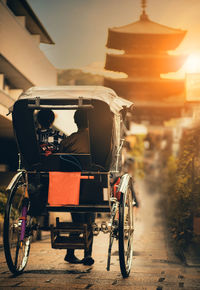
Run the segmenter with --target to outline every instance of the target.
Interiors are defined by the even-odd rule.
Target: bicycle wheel
[[[31,222],[32,218],[27,214],[29,206],[29,201],[26,196],[26,185],[23,173],[17,173],[9,185],[9,193],[5,211],[4,224],[3,241],[4,239],[4,250],[7,263],[9,270],[14,274],[18,274],[22,273],[27,263],[29,254],[30,247],[31,231]]]
[[[133,216],[132,194],[132,192],[130,187],[128,184],[128,187],[126,193],[121,193],[121,196],[119,206],[119,253],[120,267],[122,275],[125,278],[129,276],[131,268],[132,263],[133,249],[133,235],[134,231]]]

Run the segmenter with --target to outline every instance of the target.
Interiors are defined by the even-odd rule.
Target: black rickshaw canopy
[[[119,97],[117,95],[112,89],[101,86],[53,86],[51,87],[33,87],[29,89],[25,92],[20,95],[19,100],[23,99],[27,99],[29,100],[34,99],[38,96],[41,100],[44,99],[62,99],[60,100],[69,99],[77,99],[81,97],[84,100],[92,99],[93,100],[99,100],[106,103],[110,108],[110,109],[114,114],[118,114],[124,107],[129,108],[134,104],[129,101]]]
[[[23,158],[26,169],[33,169],[41,165],[41,157],[36,134],[34,118],[34,110],[39,110],[47,108],[56,109],[86,109],[88,114],[90,137],[90,151],[93,164],[97,164],[106,170],[108,170],[112,167],[113,159],[120,146],[120,140],[122,136],[121,128],[122,122],[122,116],[124,112],[132,107],[133,103],[117,96],[115,92],[112,89],[101,86],[55,86],[51,87],[33,87],[21,94],[19,98],[15,103],[13,107],[13,125],[19,149]]]

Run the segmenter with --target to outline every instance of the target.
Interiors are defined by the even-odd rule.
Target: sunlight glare
[[[191,54],[188,58],[184,65],[185,72],[188,73],[200,73],[200,54]]]

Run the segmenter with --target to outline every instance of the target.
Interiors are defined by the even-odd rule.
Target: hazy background
[[[89,66],[95,70],[102,67],[104,63],[106,50],[105,46],[109,27],[125,25],[131,22],[137,21],[141,12],[141,1],[139,0],[53,0],[28,0],[33,9],[40,19],[55,42],[55,46],[41,45],[42,49],[52,63],[58,68],[84,68]],[[176,52],[187,53],[187,54],[196,53],[200,50],[200,0],[148,0],[146,10],[151,20],[169,26],[176,28],[180,28],[188,31],[187,35]]]

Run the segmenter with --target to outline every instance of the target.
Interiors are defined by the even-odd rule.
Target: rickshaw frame
[[[60,96],[64,92],[70,91],[69,96],[67,100],[69,104],[67,105],[64,98],[52,98],[52,96],[45,98],[40,97],[41,92],[46,90],[42,88],[33,88],[29,90],[16,101],[12,109],[13,117],[13,123],[20,154],[19,166],[18,173],[14,176],[7,189],[8,195],[4,221],[4,247],[7,264],[11,272],[15,274],[21,274],[27,263],[30,247],[30,238],[37,225],[33,223],[34,217],[29,213],[30,205],[30,199],[28,191],[30,174],[47,174],[51,171],[54,171],[54,166],[49,168],[45,163],[47,159],[39,154],[34,153],[30,157],[21,139],[22,127],[26,128],[23,122],[23,116],[20,115],[21,106],[25,110],[24,114],[27,115],[27,119],[31,120],[30,116],[34,110],[52,109],[59,110],[71,110],[80,109],[91,110],[90,118],[94,117],[95,111],[98,112],[97,105],[100,106],[102,102],[106,103],[107,109],[113,117],[110,127],[112,131],[115,115],[122,121],[121,114],[125,115],[126,111],[132,107],[132,103],[120,98],[110,89],[102,87],[75,87],[61,87],[48,88],[47,93],[57,90]],[[81,175],[98,177],[99,179],[106,177],[106,183],[104,179],[103,186],[108,188],[109,192],[108,197],[108,201],[100,204],[87,204],[55,206],[46,205],[47,212],[76,212],[80,213],[111,212],[110,224],[99,227],[95,224],[89,231],[97,231],[110,232],[107,266],[107,270],[110,270],[111,251],[113,242],[115,238],[119,241],[119,254],[121,273],[124,278],[129,276],[131,268],[133,250],[132,250],[134,226],[133,221],[132,192],[132,178],[128,173],[118,178],[118,183],[114,182],[110,188],[109,177],[111,173],[114,179],[120,175],[119,165],[119,161],[124,140],[118,131],[117,143],[114,154],[116,159],[113,163],[113,152],[108,152],[105,159],[105,167],[96,163],[103,161],[92,155],[97,150],[93,143],[91,143],[91,157],[96,165],[92,165],[91,170],[86,169],[81,171]],[[50,225],[52,248],[60,248],[56,246],[54,232],[63,231],[67,230],[67,223],[60,223],[58,219],[55,228]],[[70,154],[56,153],[51,155],[58,165],[55,171],[67,171],[57,162],[60,156],[68,156]],[[13,201],[22,187],[21,202],[16,209]],[[84,96],[84,91],[90,91],[91,98]],[[75,98],[70,98],[73,90],[78,92]],[[37,146],[39,146],[30,134],[28,137]],[[17,236],[17,241],[11,242],[11,236]],[[22,252],[22,259],[18,266],[19,253]],[[15,249],[14,258],[12,258],[12,253],[13,243]],[[98,94],[103,95],[103,101],[98,97],[94,98]],[[15,217],[16,213],[12,214],[12,211],[18,211],[19,217]],[[105,97],[106,93],[110,95],[109,101]],[[94,139],[94,128],[90,127]],[[88,229],[86,225],[85,231],[87,235]],[[30,121],[32,127],[34,127],[33,121]],[[107,117],[107,120],[110,122],[111,117]],[[124,245],[127,239],[128,246]],[[24,165],[21,169],[21,161]],[[114,103],[112,108],[111,101]],[[77,158],[81,156],[78,153]],[[112,136],[107,139],[111,140]],[[36,152],[36,148],[32,151]],[[106,158],[110,160],[107,162]]]

